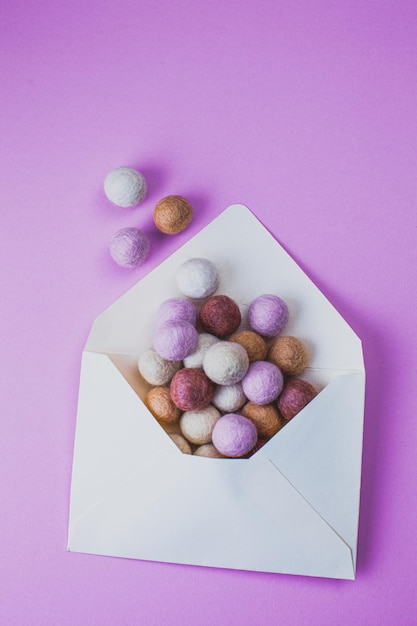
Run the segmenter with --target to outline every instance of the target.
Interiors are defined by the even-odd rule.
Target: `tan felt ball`
[[[163,424],[171,424],[177,422],[181,415],[181,411],[176,407],[171,398],[169,390],[167,387],[158,386],[160,387],[155,387],[149,391],[145,398],[145,403],[146,405],[157,420]]]
[[[256,332],[246,330],[235,333],[229,337],[229,340],[240,344],[248,352],[249,362],[252,362],[265,359],[268,351],[267,345],[264,339]]]
[[[214,426],[221,415],[219,411],[212,405],[208,405],[202,409],[193,411],[187,411],[183,413],[180,419],[180,428],[183,436],[191,443],[199,445],[210,443]]]
[[[163,233],[171,235],[179,233],[187,227],[191,221],[193,216],[193,210],[191,204],[183,196],[171,195],[160,200],[155,207],[153,216],[156,227]]]
[[[210,444],[205,444],[200,446],[195,450],[194,455],[202,457],[215,458],[224,458],[222,454],[218,452],[214,445],[209,443]]]
[[[249,401],[240,412],[255,424],[260,439],[268,439],[278,432],[286,423],[286,421],[279,413],[273,404],[259,405]]]
[[[184,437],[178,434],[171,434],[170,437],[181,451],[185,454],[192,454],[192,450],[190,444],[186,441]]]
[[[268,356],[268,360],[277,365],[283,374],[289,376],[297,376],[302,373],[307,366],[309,361],[309,355],[306,345],[299,339],[292,336],[280,336],[273,343],[269,350]]]

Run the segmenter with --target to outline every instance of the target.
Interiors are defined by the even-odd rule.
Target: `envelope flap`
[[[349,545],[355,558],[356,554],[361,468],[364,394],[365,378],[364,374],[358,373],[340,376],[332,381],[307,407],[296,416],[272,439],[256,454],[268,458],[311,505]]]
[[[353,331],[298,265],[244,205],[233,205],[224,212],[121,297],[95,320],[85,349],[96,352],[138,355],[150,346],[156,310],[161,302],[167,298],[181,295],[177,288],[175,278],[178,268],[183,261],[193,257],[207,257],[215,263],[220,273],[219,293],[225,293],[238,302],[245,320],[250,302],[261,293],[274,293],[287,301],[290,311],[290,321],[285,332],[305,340],[311,349],[311,367],[364,371],[360,341]]]
[[[260,571],[279,571],[296,574],[353,578],[352,554],[349,548],[276,469],[265,459],[250,464],[244,461],[203,459],[184,455],[179,457],[148,459],[139,474],[132,474],[85,515],[80,525],[74,526],[69,547],[74,550],[161,561]],[[153,477],[151,483],[144,482],[142,474]]]
[[[147,410],[138,396],[106,355],[83,352],[81,374],[76,431],[71,489],[71,501],[70,524],[98,501],[103,498],[131,472],[137,472],[137,468],[148,458],[155,454],[155,450],[168,454],[181,455],[181,453]]]

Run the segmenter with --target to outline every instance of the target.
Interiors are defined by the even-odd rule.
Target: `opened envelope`
[[[72,551],[156,561],[260,571],[351,579],[355,577],[360,485],[365,377],[361,343],[350,327],[292,259],[246,207],[234,204],[96,318],[83,351],[71,491],[68,549]],[[156,309],[163,300],[180,295],[174,278],[181,263],[196,256],[210,259],[219,269],[220,283],[217,292],[227,294],[239,304],[243,319],[251,301],[262,293],[276,294],[288,304],[291,319],[284,332],[304,340],[312,352],[310,364],[304,375],[321,392],[254,455],[243,459],[214,459],[183,454],[149,412],[143,401],[149,387],[137,371],[138,356],[150,347]]]

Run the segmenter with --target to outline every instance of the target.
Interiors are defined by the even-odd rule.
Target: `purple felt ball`
[[[255,331],[266,337],[273,337],[277,335],[281,332],[288,322],[289,316],[288,306],[282,299],[277,296],[269,294],[265,294],[258,297],[250,303],[248,314],[250,327]]]
[[[251,364],[246,374],[241,382],[243,391],[246,396],[250,401],[260,405],[268,404],[276,400],[282,390],[284,381],[283,376],[279,368],[272,363],[264,361],[256,361]]]
[[[218,451],[225,456],[235,458],[242,457],[252,450],[257,441],[257,430],[253,422],[241,415],[233,413],[229,413],[220,418],[216,423],[212,432],[212,440],[213,444]]]
[[[150,244],[146,235],[141,231],[133,227],[127,227],[116,232],[113,236],[110,242],[110,254],[115,262],[122,267],[130,268],[139,265],[144,262],[149,252]]]
[[[171,298],[162,302],[157,311],[157,324],[160,325],[168,321],[188,321],[194,326],[196,325],[197,317],[197,311],[195,306],[191,301],[179,297],[177,298]]]
[[[170,320],[157,327],[153,337],[153,346],[156,352],[164,359],[170,361],[178,361],[182,360],[188,355],[192,353],[196,350],[198,339],[198,334],[195,328],[190,322],[182,320],[174,321]]]

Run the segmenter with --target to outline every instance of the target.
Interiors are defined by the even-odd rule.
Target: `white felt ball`
[[[212,402],[219,410],[225,413],[235,412],[243,406],[247,400],[247,399],[243,391],[241,383],[237,383],[229,385],[219,385],[215,392]]]
[[[195,352],[184,358],[184,367],[191,368],[202,368],[204,355],[206,351],[210,346],[219,341],[217,337],[208,333],[200,333],[198,340],[197,348]]]
[[[192,450],[190,444],[186,441],[182,435],[178,434],[170,434],[169,436],[181,451],[182,453],[187,454],[192,454]]]
[[[177,272],[176,279],[178,287],[183,294],[192,299],[201,299],[206,298],[213,294],[218,287],[219,281],[219,275],[216,266],[209,260],[202,258],[193,258],[184,262],[179,268]]]
[[[211,346],[205,353],[203,361],[203,368],[206,375],[214,382],[221,385],[228,385],[238,383],[245,375],[249,366],[249,358],[245,349],[238,343],[227,341],[219,341]]]
[[[138,360],[138,369],[144,379],[151,385],[160,386],[169,383],[173,376],[181,368],[181,361],[168,361],[162,358],[154,349],[150,348],[141,354]]]
[[[135,169],[128,167],[118,167],[110,172],[106,177],[104,183],[104,190],[107,197],[112,203],[125,208],[133,206],[137,204],[143,200],[147,191],[147,186],[146,181],[143,175]]]
[[[214,426],[221,415],[219,411],[212,405],[208,405],[202,409],[193,411],[186,411],[181,415],[180,422],[180,428],[183,435],[186,439],[192,443],[200,445],[212,442],[211,441],[211,437]]]

